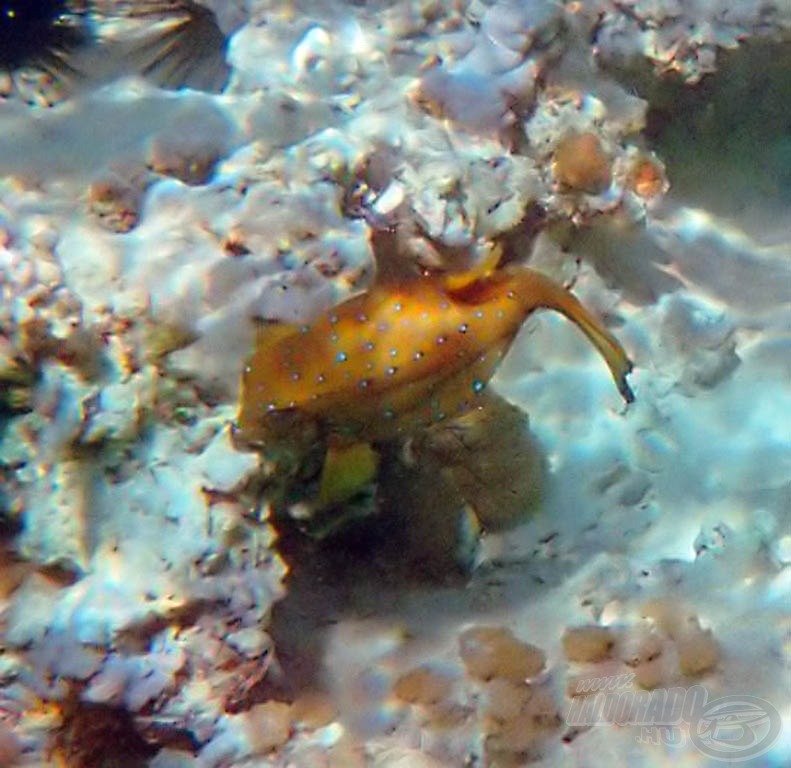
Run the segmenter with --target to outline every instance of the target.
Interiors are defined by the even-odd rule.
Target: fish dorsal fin
[[[452,272],[445,275],[443,279],[444,286],[449,294],[464,293],[467,288],[475,283],[486,280],[496,269],[502,257],[502,247],[499,243],[488,250],[484,257],[480,259],[469,269],[458,272]]]
[[[407,282],[430,276],[438,276],[443,287],[451,294],[464,289],[471,284],[485,280],[496,270],[502,259],[503,253],[502,245],[498,243],[489,248],[483,257],[479,259],[468,268],[444,271],[440,268],[422,268],[404,254],[398,233],[394,228],[385,230],[374,230],[371,236],[371,243],[375,257],[376,269],[375,285],[380,286],[402,285]],[[427,240],[443,255],[448,257],[451,262],[459,260],[459,256],[463,251],[469,253],[467,248],[450,248],[423,233]]]

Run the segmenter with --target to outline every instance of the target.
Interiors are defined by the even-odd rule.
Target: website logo
[[[778,711],[770,702],[758,697],[746,695],[731,695],[709,700],[708,691],[701,685],[664,689],[644,690],[631,688],[632,676],[628,675],[580,679],[576,685],[576,695],[571,701],[566,720],[569,727],[580,728],[611,724],[641,726],[638,742],[646,744],[681,744],[687,737],[703,755],[726,762],[740,762],[754,758],[768,751],[779,738],[782,728],[782,720]]]
[[[690,738],[695,747],[706,756],[729,762],[739,762],[759,756],[771,748],[780,735],[782,726],[781,716],[775,707],[765,700],[757,697],[742,695],[729,695],[706,703],[696,720],[690,723]]]

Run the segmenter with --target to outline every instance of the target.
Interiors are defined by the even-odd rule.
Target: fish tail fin
[[[619,392],[627,403],[633,402],[635,398],[626,378],[633,368],[633,364],[618,341],[579,301],[574,295],[561,286],[535,270],[522,267],[515,275],[515,289],[519,300],[523,302],[527,313],[540,308],[551,309],[562,314],[580,328],[604,359],[610,370]]]

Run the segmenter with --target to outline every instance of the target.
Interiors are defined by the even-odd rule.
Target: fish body
[[[326,312],[311,324],[300,326],[271,324],[260,327],[255,349],[243,372],[241,404],[238,421],[238,437],[249,443],[267,442],[269,421],[290,413],[317,420],[332,438],[343,441],[378,441],[409,433],[478,407],[480,396],[525,319],[536,309],[547,308],[561,312],[578,325],[605,358],[621,393],[628,402],[633,398],[625,378],[632,366],[618,342],[569,292],[534,270],[521,266],[511,266],[470,282],[430,275],[396,284],[382,283]]]

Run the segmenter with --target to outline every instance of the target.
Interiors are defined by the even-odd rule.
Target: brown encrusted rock
[[[665,642],[662,637],[655,632],[639,629],[625,638],[618,651],[619,658],[633,671],[635,684],[642,688],[650,690],[657,687],[664,682],[667,676],[666,672],[667,660],[663,654]]]
[[[93,182],[90,186],[88,192],[88,207],[90,211],[104,228],[116,233],[125,233],[130,231],[138,225],[142,192],[135,189],[130,185],[115,179],[101,179]]]
[[[416,704],[426,706],[431,706],[439,703],[446,699],[451,691],[452,681],[448,676],[427,667],[419,667],[402,675],[394,684],[393,693],[400,700],[410,704]]]
[[[627,186],[631,189],[640,197],[646,200],[654,198],[664,193],[668,187],[668,184],[663,164],[655,156],[642,154],[635,157],[629,168],[627,178]]]
[[[563,635],[562,642],[564,653],[568,660],[576,662],[597,662],[609,658],[616,642],[615,634],[610,628],[595,626],[584,626],[582,627],[567,628]]]
[[[518,682],[535,677],[544,669],[546,658],[544,653],[541,649],[516,639],[509,629],[502,627],[472,627],[459,636],[459,652],[468,674],[475,679],[486,681],[499,677]]]
[[[531,697],[533,692],[530,686],[522,682],[516,682],[503,678],[495,678],[486,683],[486,712],[487,718],[496,723],[505,723],[516,718]]]
[[[306,693],[295,700],[292,706],[292,719],[302,727],[309,730],[313,730],[327,725],[335,720],[338,715],[337,707],[328,694],[318,693]]]
[[[292,725],[292,717],[291,706],[287,703],[275,701],[270,701],[255,706],[242,716],[246,719],[246,731],[255,754],[264,754],[280,747],[286,743],[290,737]]]
[[[665,667],[664,659],[660,656],[640,664],[634,668],[635,682],[639,687],[648,690],[652,690],[662,685],[665,681],[667,677]]]
[[[571,132],[558,142],[553,157],[553,170],[555,177],[562,187],[575,191],[598,194],[604,191],[610,186],[612,179],[611,159],[605,152],[599,139],[594,133],[583,133]]]
[[[490,766],[500,764],[500,757],[507,760],[507,755],[515,753],[521,755],[538,756],[542,746],[546,741],[560,726],[562,722],[556,703],[550,691],[542,687],[523,686],[528,694],[523,699],[518,712],[512,717],[501,719],[488,718],[486,722],[487,733],[486,746]]]
[[[710,630],[703,630],[697,627],[680,635],[676,640],[676,647],[678,655],[679,667],[682,674],[690,676],[702,675],[715,667],[719,660],[719,648]]]

